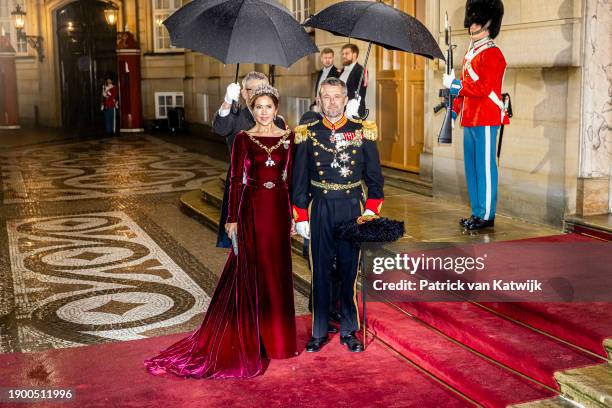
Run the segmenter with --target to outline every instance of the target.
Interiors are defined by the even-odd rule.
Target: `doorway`
[[[376,76],[377,98],[377,118],[382,139],[378,145],[382,164],[386,166],[418,173],[420,169],[419,158],[424,146],[424,84],[425,62],[423,57],[399,51],[390,51],[377,46],[377,72]],[[425,0],[385,0],[386,3],[411,15],[423,22],[425,15]]]
[[[117,87],[116,68],[117,70],[116,49],[117,33],[115,25],[111,25],[106,22],[104,10],[113,6],[109,3],[93,0],[80,0],[69,4],[55,12],[59,58],[62,108],[62,124],[65,129],[81,131],[95,128],[102,129],[103,117],[100,107],[102,102],[102,87],[106,78],[110,76]]]

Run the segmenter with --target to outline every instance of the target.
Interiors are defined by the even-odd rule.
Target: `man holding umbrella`
[[[346,116],[352,118],[364,117],[366,112],[365,105],[365,99],[367,87],[367,73],[362,65],[358,64],[359,48],[354,44],[345,44],[342,48],[342,58],[344,67],[340,74],[339,78],[346,83],[350,100],[347,105]]]
[[[334,258],[341,279],[340,298],[341,311],[340,330],[340,341],[352,352],[361,352],[364,348],[363,343],[354,335],[360,326],[356,297],[356,282],[360,251],[351,242],[334,238],[334,228],[336,224],[365,215],[379,214],[383,201],[383,180],[376,143],[377,137],[377,128],[374,122],[347,119],[344,112],[348,100],[346,84],[338,78],[327,78],[321,85],[318,101],[324,115],[321,120],[297,127],[295,133],[296,148],[292,181],[292,193],[293,211],[297,233],[310,240],[310,263],[312,271],[312,336],[306,347],[306,352],[318,352],[328,340],[330,297],[330,283]],[[367,198],[364,209],[362,182],[368,187]]]
[[[464,128],[464,154],[465,172],[472,213],[471,217],[459,220],[462,227],[470,231],[493,227],[496,210],[498,175],[495,157],[496,151],[496,138],[500,125],[509,123],[501,93],[503,80],[506,68],[506,62],[502,53],[493,40],[499,34],[504,10],[502,0],[467,0],[464,25],[469,31],[471,42],[469,49],[465,56],[460,79],[456,79],[453,71],[444,75],[443,82],[445,87],[450,89],[450,93],[455,96],[453,111],[453,119],[461,112],[461,124]]]
[[[215,116],[213,123],[213,129],[215,133],[225,138],[230,154],[236,134],[241,131],[245,131],[252,128],[255,124],[254,118],[249,108],[253,90],[262,85],[268,85],[268,79],[263,73],[252,71],[245,76],[242,81],[242,90],[238,83],[232,83],[227,86],[226,92],[223,103]],[[227,217],[227,209],[229,189],[229,175],[230,169],[228,169],[228,176],[226,180],[218,232],[217,245],[219,247],[229,248],[231,243],[225,231],[225,221]],[[232,113],[232,104],[239,102],[240,94],[245,102],[245,107],[239,109],[237,113]],[[283,130],[286,126],[283,118],[279,115],[274,121],[275,125]]]

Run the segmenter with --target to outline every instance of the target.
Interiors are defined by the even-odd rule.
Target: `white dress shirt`
[[[339,78],[340,79],[346,84],[349,76],[356,64],[356,61],[351,64],[351,65],[344,67],[344,68]]]

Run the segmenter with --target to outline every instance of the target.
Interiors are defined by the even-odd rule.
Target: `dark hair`
[[[321,84],[320,88],[319,89],[319,96],[321,96],[322,87],[326,85],[331,86],[335,86],[342,87],[344,95],[346,96],[348,92],[347,87],[344,81],[340,80],[339,78],[329,77],[324,80]]]
[[[321,50],[321,55],[324,54],[334,54],[334,50],[330,48],[323,48],[325,49]]]
[[[357,54],[358,57],[359,53],[359,49],[357,46],[357,45],[350,43],[346,44],[342,47],[342,50],[346,49],[350,49],[352,52]]]
[[[254,109],[255,104],[257,100],[261,97],[266,96],[271,98],[276,109],[278,109],[279,104],[279,100],[277,96],[271,92],[263,92],[254,96],[251,101],[250,105],[251,109]]]

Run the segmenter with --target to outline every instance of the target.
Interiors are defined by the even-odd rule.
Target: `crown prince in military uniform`
[[[363,344],[355,335],[360,325],[356,297],[356,282],[360,251],[349,242],[335,239],[334,227],[337,223],[354,219],[362,215],[378,215],[383,201],[383,180],[376,143],[377,137],[376,123],[347,119],[343,112],[348,101],[346,84],[337,78],[328,78],[321,85],[318,99],[323,112],[323,119],[296,128],[295,135],[296,150],[295,154],[292,185],[293,214],[295,219],[297,232],[304,237],[311,239],[310,252],[312,275],[312,336],[306,347],[308,352],[317,352],[327,342],[330,296],[330,276],[334,257],[341,279],[341,303],[340,341],[352,352],[363,352]],[[367,185],[367,199],[364,206],[363,184]]]

